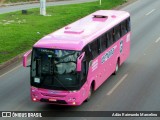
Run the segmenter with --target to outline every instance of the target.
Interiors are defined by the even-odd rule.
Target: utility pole
[[[100,0],[99,3],[101,5],[102,5],[102,1]]]
[[[46,0],[40,0],[40,15],[41,15],[45,16],[46,14]]]

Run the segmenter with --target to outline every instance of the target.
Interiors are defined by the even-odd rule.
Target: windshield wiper
[[[54,64],[56,65],[62,63],[68,63],[72,62],[76,64],[76,62],[74,61],[69,61],[65,62],[58,62]]]
[[[60,83],[61,85],[65,90],[69,91],[70,90],[66,88],[61,81],[60,82],[54,74],[54,80],[55,78],[57,82],[58,80],[59,85]]]

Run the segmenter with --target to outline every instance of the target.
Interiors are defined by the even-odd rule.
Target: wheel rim
[[[116,72],[117,72],[119,68],[118,64],[116,64]]]
[[[87,100],[88,102],[92,94],[92,88],[90,88]]]
[[[90,87],[88,98],[90,98],[91,97],[92,89]]]

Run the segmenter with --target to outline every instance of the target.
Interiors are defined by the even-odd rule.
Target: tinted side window
[[[100,37],[96,40],[97,42],[98,47],[97,45],[98,48],[98,54],[102,53],[101,52],[101,46],[100,41]]]
[[[113,38],[113,29],[109,31],[108,34],[108,47],[112,45],[114,43]]]
[[[122,22],[121,25],[121,31],[123,37],[127,32],[127,27],[126,20]]]
[[[82,73],[84,78],[86,78],[87,73],[88,69],[87,66],[88,68],[87,64],[88,63],[84,60],[82,64]]]
[[[130,19],[129,17],[126,22],[128,23],[126,23],[127,25],[127,31],[129,32],[131,30]]]
[[[100,39],[101,47],[101,48],[102,53],[105,49],[106,51],[107,45],[107,34],[103,34],[105,35],[102,35]]]
[[[85,56],[87,61],[90,61],[92,59],[91,52],[89,50],[89,46],[88,45],[86,46],[85,47],[82,51],[85,52]]]
[[[120,29],[120,25],[117,25],[114,29],[114,42],[115,42],[120,39],[121,35]]]
[[[90,49],[92,53],[93,58],[97,57],[99,52],[99,45],[97,40],[96,40],[90,44]]]

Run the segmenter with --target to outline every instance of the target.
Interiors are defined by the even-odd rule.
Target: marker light
[[[76,102],[71,103],[74,105],[76,105]]]
[[[34,98],[33,97],[33,101],[36,101],[38,99]]]

